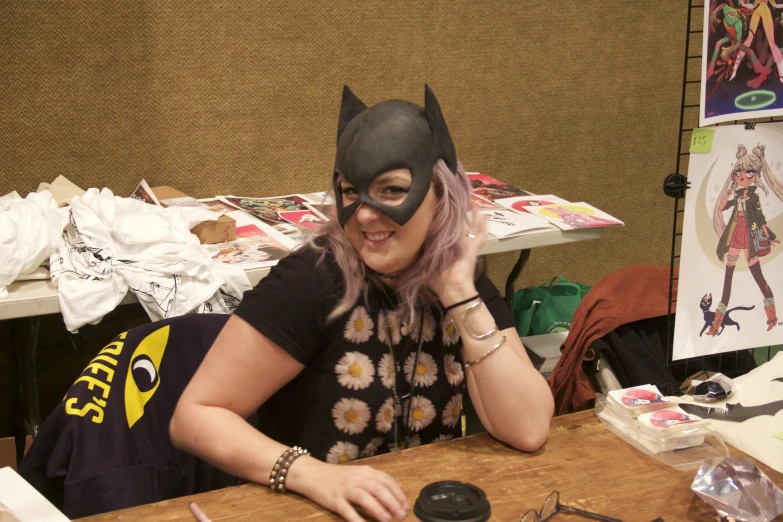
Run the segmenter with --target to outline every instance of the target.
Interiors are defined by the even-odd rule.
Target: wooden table
[[[540,509],[545,498],[552,490],[559,490],[561,503],[634,522],[650,521],[660,516],[667,521],[715,521],[715,513],[689,489],[696,471],[678,472],[639,452],[605,429],[590,410],[553,419],[549,440],[543,448],[532,454],[518,452],[482,434],[366,459],[359,462],[389,473],[402,483],[412,507],[422,487],[438,480],[458,480],[475,484],[485,491],[491,504],[492,521],[518,521],[523,513],[532,508]],[[187,505],[194,500],[213,521],[340,520],[310,501],[295,494],[273,495],[266,486],[244,485],[80,519],[91,522],[124,521],[194,521]],[[761,464],[765,473],[779,486],[783,486],[783,476]],[[748,458],[742,453],[732,448],[731,457]],[[569,519],[565,514],[559,514],[556,520]],[[406,520],[415,520],[412,509]]]

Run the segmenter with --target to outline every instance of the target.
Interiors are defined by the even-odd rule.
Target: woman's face
[[[736,185],[742,188],[746,188],[756,181],[757,172],[753,171],[744,170],[734,171],[734,181]]]
[[[438,198],[432,185],[423,202],[408,222],[401,226],[379,211],[362,203],[345,224],[345,232],[364,263],[374,271],[386,274],[397,273],[409,267],[415,260],[424,242],[427,233],[433,220]],[[369,190],[370,196],[378,202],[392,206],[401,204],[407,196],[412,183],[411,172],[407,169],[396,169],[381,174],[372,181]],[[343,205],[348,206],[357,199],[357,192],[348,181],[342,180],[340,184],[343,195]]]

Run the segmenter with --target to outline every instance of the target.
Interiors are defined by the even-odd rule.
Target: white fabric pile
[[[51,194],[45,191],[40,193],[30,193],[24,200],[15,191],[0,198],[0,298],[8,297],[7,286],[15,280],[32,279],[45,279],[49,277],[48,271],[41,266],[49,257],[56,248],[64,227],[67,221],[67,213],[59,209]]]
[[[198,223],[215,219],[217,213],[205,209],[190,207],[161,207],[133,199],[116,197],[107,188],[99,191],[93,187],[82,196],[73,197],[69,210],[69,223],[62,233],[57,250],[50,257],[51,278],[58,288],[60,307],[67,329],[72,332],[86,324],[95,324],[122,301],[128,290],[134,293],[153,321],[194,312],[230,313],[236,308],[244,292],[252,287],[243,269],[212,261],[216,248],[203,245],[189,230]]]
[[[712,426],[726,442],[779,472],[783,474],[783,407],[774,415],[759,415],[740,422],[712,420]],[[721,407],[726,405],[739,403],[743,406],[750,407],[765,405],[777,401],[783,401],[783,352],[779,352],[770,360],[748,373],[733,380],[736,391],[729,399],[718,403],[698,405],[709,407]],[[683,396],[680,400],[684,402],[694,402],[692,396]]]

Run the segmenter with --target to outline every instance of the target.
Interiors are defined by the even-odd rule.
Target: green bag
[[[557,276],[548,282],[544,282],[540,286],[523,288],[516,292],[514,296],[514,318],[517,331],[520,337],[544,334],[569,330],[573,316],[579,303],[591,287],[577,283],[569,282],[562,276]]]

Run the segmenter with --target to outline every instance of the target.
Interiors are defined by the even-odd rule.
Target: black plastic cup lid
[[[485,522],[491,517],[490,505],[484,492],[479,488],[471,484],[454,481],[440,481],[428,485],[423,488],[414,505],[414,514],[423,522]]]

